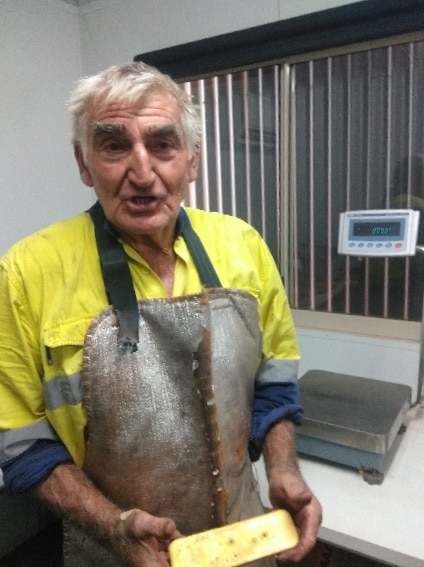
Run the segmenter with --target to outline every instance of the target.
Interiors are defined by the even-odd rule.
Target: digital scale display
[[[383,237],[397,239],[401,237],[401,231],[403,234],[404,226],[404,222],[400,221],[372,221],[374,222],[366,221],[357,221],[352,223],[352,237]]]
[[[410,256],[415,255],[418,232],[419,217],[420,213],[411,209],[387,209],[382,210],[372,210],[350,211],[340,214],[338,252],[345,255],[390,257],[391,256]]]

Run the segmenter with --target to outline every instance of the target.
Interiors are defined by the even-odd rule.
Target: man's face
[[[115,226],[122,237],[131,244],[141,243],[146,236],[159,242],[169,240],[173,232],[180,205],[188,184],[197,177],[198,154],[190,159],[184,140],[180,117],[180,110],[175,100],[162,90],[147,92],[141,100],[134,104],[112,103],[108,106],[94,106],[89,116],[87,153],[83,156],[79,147],[75,147],[75,155],[79,165],[81,178],[86,185],[93,187],[108,220]]]

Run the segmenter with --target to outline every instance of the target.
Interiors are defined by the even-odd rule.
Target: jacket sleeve
[[[58,464],[73,462],[71,456],[63,444],[58,441],[50,440],[38,440],[33,443],[25,452],[3,464],[2,466],[4,486],[7,493],[15,494],[24,492],[31,488],[48,476]]]
[[[25,490],[45,476],[57,463],[71,458],[47,420],[44,409],[43,394],[41,376],[41,357],[38,346],[39,342],[24,289],[16,275],[12,274],[7,263],[3,261],[0,265],[0,465],[5,473],[3,478],[6,490],[19,492]]]
[[[258,261],[261,280],[260,307],[260,316],[263,336],[262,361],[256,374],[251,433],[249,452],[252,460],[257,460],[260,456],[263,443],[267,433],[274,424],[283,419],[292,420],[297,426],[302,422],[303,413],[299,400],[299,389],[297,380],[298,366],[300,355],[293,321],[287,296],[280,275],[273,259],[264,241],[258,235]]]

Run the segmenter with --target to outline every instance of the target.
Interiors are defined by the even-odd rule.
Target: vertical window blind
[[[289,123],[281,126],[292,129],[292,137],[295,141],[288,150],[294,154],[290,189],[295,196],[292,214],[296,221],[296,237],[290,245],[289,255],[297,260],[294,276],[294,307],[331,312],[410,320],[421,320],[423,284],[423,259],[420,255],[410,258],[366,258],[344,257],[337,254],[338,218],[341,211],[360,209],[415,208],[424,211],[424,115],[422,111],[424,92],[424,42],[414,42],[299,63],[291,66],[290,78],[293,101]],[[424,241],[422,230],[418,240]]]
[[[280,254],[280,112],[280,79],[278,66],[262,68],[193,81],[185,84],[185,88],[200,105],[203,127],[203,137],[199,175],[196,184],[191,187],[187,204],[201,208],[230,214],[242,218],[254,226],[262,234],[276,259]]]
[[[360,209],[411,208],[421,210],[424,218],[424,113],[421,108],[424,97],[424,41],[415,41],[318,57],[292,63],[288,62],[187,82],[184,86],[200,104],[204,130],[201,165],[198,179],[191,189],[186,204],[239,216],[254,226],[264,237],[281,269],[292,306],[299,309],[409,320],[421,320],[424,271],[424,256],[385,259],[345,257],[337,254],[338,218],[342,211]],[[419,239],[424,245],[424,229],[420,229]]]

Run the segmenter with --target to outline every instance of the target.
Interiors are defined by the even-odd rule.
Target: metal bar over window
[[[248,223],[252,223],[251,193],[252,192],[250,171],[251,167],[251,154],[250,131],[249,102],[250,102],[249,91],[249,74],[247,71],[243,73],[243,124],[245,136],[245,143],[244,147],[245,157],[246,197],[246,219]]]
[[[234,139],[235,124],[234,123],[233,96],[233,85],[232,74],[228,74],[226,78],[228,113],[228,130],[229,152],[230,183],[231,210],[231,214],[235,216],[237,215],[237,205],[236,182],[235,144]]]
[[[205,95],[205,84],[203,80],[199,80],[198,83],[202,129],[203,134],[201,148],[202,146],[202,153],[201,184],[203,207],[206,211],[210,210],[209,195],[209,180],[208,153],[207,149],[208,129],[206,119],[206,105],[207,103]]]
[[[316,303],[316,298],[315,289],[316,285],[315,274],[315,257],[314,210],[315,193],[314,178],[315,157],[314,150],[314,139],[315,134],[314,123],[314,64],[311,60],[308,65],[309,91],[308,118],[309,118],[309,141],[308,145],[309,151],[309,236],[310,240],[309,257],[310,291],[309,289],[310,301],[310,308],[315,311]]]
[[[327,292],[327,301],[328,311],[332,312],[333,308],[332,303],[332,296],[333,292],[332,285],[333,260],[332,255],[332,220],[333,198],[332,161],[333,131],[333,113],[332,84],[332,58],[330,57],[327,62],[327,79],[328,83],[327,106],[327,118],[328,122],[327,127],[328,134],[327,151],[327,204],[328,218],[327,241],[327,280],[326,284]]]

